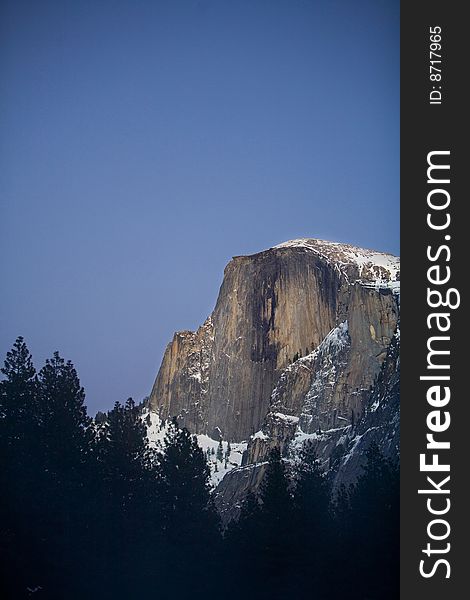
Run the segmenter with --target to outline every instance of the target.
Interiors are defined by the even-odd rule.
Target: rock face
[[[268,433],[259,432],[250,439],[250,453],[243,466],[228,473],[222,480],[216,490],[216,504],[225,523],[238,516],[243,500],[249,491],[256,491],[263,479],[267,464],[267,452],[271,447],[280,446],[283,454],[288,460],[295,459],[302,443],[307,440],[314,445],[316,454],[332,480],[334,490],[342,483],[347,485],[355,482],[366,459],[366,450],[372,441],[376,443],[385,456],[395,459],[399,456],[400,414],[400,390],[399,329],[393,338],[377,379],[367,399],[362,416],[353,423],[327,430],[319,430],[311,434],[305,434],[302,429],[302,417],[287,419],[280,415],[269,413],[263,429]]]
[[[211,317],[195,332],[187,331],[177,332],[166,349],[162,363],[150,397],[150,407],[158,412],[161,418],[177,416],[181,425],[187,427],[194,433],[207,432],[202,430],[202,425],[205,420],[206,406],[205,402],[208,390],[208,374],[210,366],[214,338]]]
[[[254,255],[234,257],[227,267],[214,311],[196,332],[178,332],[168,346],[150,397],[150,407],[163,419],[174,416],[192,432],[235,442],[249,441],[242,468],[231,471],[220,484],[220,495],[227,497],[237,488],[249,486],[260,478],[251,467],[264,463],[271,447],[278,445],[287,457],[305,438],[316,442],[327,469],[333,464],[347,479],[348,465],[356,464],[351,458],[341,467],[341,462],[354,445],[358,449],[369,427],[386,428],[398,410],[396,402],[384,402],[388,387],[397,370],[399,302],[399,258],[344,244],[308,239],[288,242]],[[395,437],[388,449],[392,452],[397,445]]]

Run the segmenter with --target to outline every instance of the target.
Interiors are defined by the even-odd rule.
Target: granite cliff
[[[277,444],[288,458],[305,439],[313,440],[326,469],[335,470],[336,477],[352,480],[360,462],[355,456],[370,437],[379,442],[387,454],[398,454],[399,316],[399,259],[391,255],[343,244],[311,239],[292,240],[251,256],[237,256],[227,265],[214,312],[196,332],[177,332],[167,348],[150,397],[150,410],[158,413],[160,419],[176,416],[181,424],[197,435],[238,443],[247,443],[242,465],[230,470],[220,483],[217,495],[221,506],[236,500],[244,488],[255,487],[270,449]]]

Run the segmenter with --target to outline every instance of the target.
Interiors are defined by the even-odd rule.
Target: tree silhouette
[[[226,560],[223,564],[223,574],[224,580],[229,581],[238,572],[245,574],[235,590],[228,589],[229,598],[238,596],[247,597],[251,594],[258,594],[263,587],[263,583],[260,571],[262,558],[261,551],[261,541],[258,527],[261,507],[257,496],[250,491],[243,502],[239,517],[230,522],[225,533],[223,558]]]
[[[350,513],[349,552],[346,556],[353,561],[351,571],[357,581],[353,598],[376,597],[390,600],[399,596],[399,469],[397,464],[383,456],[376,443],[371,443],[366,452],[367,461],[362,474],[350,493],[351,508]]]
[[[35,500],[39,510],[37,525],[41,539],[48,539],[47,571],[50,576],[49,587],[53,586],[65,596],[72,596],[73,574],[77,558],[86,556],[86,549],[89,545],[87,537],[90,491],[90,456],[93,438],[92,421],[88,416],[84,402],[85,394],[73,364],[60,357],[59,353],[55,352],[38,374],[38,408],[39,430],[37,450],[41,466],[39,473],[40,480]]]
[[[96,453],[101,485],[99,489],[99,507],[100,521],[96,526],[100,533],[101,571],[107,575],[102,579],[103,593],[110,593],[111,589],[115,594],[132,596],[137,591],[140,580],[139,573],[133,566],[133,561],[138,555],[141,566],[148,566],[158,554],[156,545],[159,540],[157,528],[151,516],[152,512],[158,513],[158,495],[154,457],[148,445],[147,430],[140,416],[140,410],[130,397],[124,405],[117,401],[113,409],[108,412],[106,420],[100,425],[97,438]]]
[[[219,440],[219,443],[217,449],[216,457],[217,461],[222,462],[223,458],[223,447],[222,440]]]
[[[33,585],[41,576],[42,566],[36,557],[41,555],[42,544],[29,531],[36,521],[37,510],[33,498],[37,492],[38,460],[37,446],[38,432],[38,415],[36,374],[31,355],[22,337],[18,337],[13,346],[12,350],[7,353],[2,372],[4,378],[0,383],[0,490],[0,517],[1,589],[3,597],[19,597],[21,585],[28,581]]]
[[[211,570],[219,553],[219,525],[210,491],[209,480],[210,472],[202,450],[198,445],[195,437],[191,436],[187,428],[179,429],[175,418],[171,423],[166,436],[164,453],[161,455],[159,469],[161,479],[163,508],[162,513],[164,533],[167,546],[167,558],[170,562],[173,576],[178,582],[178,575],[191,580],[193,589],[201,593],[211,584],[211,578],[203,575]]]
[[[260,509],[258,517],[258,531],[259,549],[261,561],[260,570],[261,580],[270,581],[274,589],[281,593],[288,593],[290,581],[290,576],[293,570],[293,539],[292,535],[293,501],[290,489],[291,485],[285,462],[282,460],[279,448],[275,448],[271,450],[265,476],[261,485],[260,494]]]
[[[295,568],[296,572],[295,583],[299,590],[308,589],[312,584],[318,592],[327,586],[327,571],[331,556],[332,541],[331,537],[332,523],[330,511],[330,484],[326,476],[322,471],[313,444],[308,442],[303,445],[299,454],[295,471],[294,518],[292,524],[295,534]]]

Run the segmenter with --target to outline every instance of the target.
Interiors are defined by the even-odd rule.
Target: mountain
[[[236,505],[243,493],[259,485],[270,448],[278,445],[286,458],[294,456],[299,445],[308,438],[315,444],[324,467],[339,481],[353,481],[358,474],[364,449],[373,438],[387,455],[398,456],[399,409],[399,257],[345,244],[312,239],[291,240],[254,255],[234,257],[227,266],[214,311],[196,332],[184,331],[176,333],[167,348],[149,400],[149,408],[161,421],[175,416],[179,422],[202,440],[235,444],[238,449],[245,449],[242,459],[232,463],[223,478],[219,475],[216,497],[222,510]]]

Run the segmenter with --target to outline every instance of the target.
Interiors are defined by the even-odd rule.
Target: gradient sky
[[[319,237],[399,253],[399,2],[395,0],[152,0],[13,1],[0,3],[0,170],[2,291],[0,297],[0,350],[2,359],[18,335],[24,335],[39,368],[55,349],[74,362],[86,391],[91,414],[131,395],[138,401],[149,393],[165,347],[176,329],[195,329],[213,309],[225,265],[233,255],[253,253],[295,237]]]

